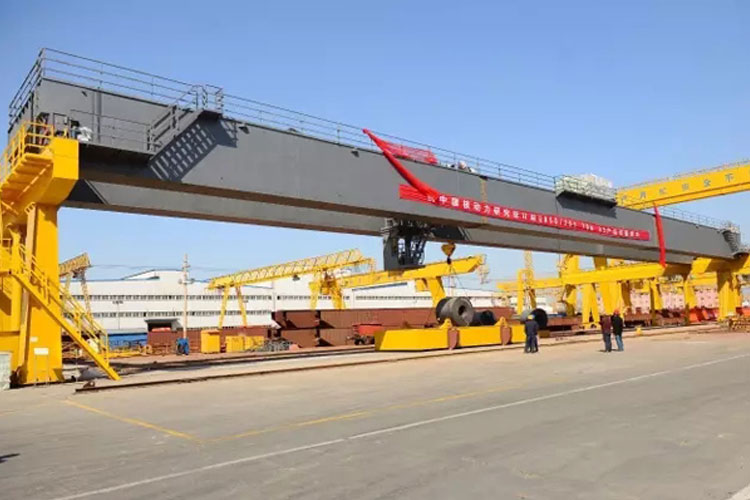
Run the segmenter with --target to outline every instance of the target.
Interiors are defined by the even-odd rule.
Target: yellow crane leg
[[[50,382],[60,382],[64,380],[62,369],[62,353],[61,328],[54,316],[60,314],[59,306],[52,304],[47,309],[35,301],[29,299],[25,317],[21,317],[22,327],[18,340],[19,364],[16,369],[16,381],[22,385]],[[59,283],[58,227],[57,222],[58,206],[35,205],[28,216],[34,221],[27,226],[27,246],[30,250],[29,256],[33,255],[35,265],[54,283]]]
[[[566,285],[564,287],[562,299],[565,304],[566,308],[566,315],[570,316],[574,316],[576,313],[578,294],[578,290],[576,286]]]
[[[599,308],[595,286],[593,283],[582,284],[582,325],[587,328],[599,328],[600,322],[600,315]]]
[[[596,282],[596,288],[598,288],[602,298],[602,304],[605,314],[612,314],[616,306],[616,302],[617,296],[615,283],[608,281]],[[607,258],[603,257],[593,257],[595,270],[602,270],[608,268]]]
[[[222,295],[222,300],[218,325],[218,329],[221,330],[223,327],[224,319],[226,314],[228,298],[229,298],[230,288],[228,287],[224,287]]]
[[[723,320],[732,315],[736,314],[737,300],[737,282],[732,272],[728,271],[717,272],[717,284],[719,304],[719,320]]]
[[[317,309],[317,306],[320,293],[320,286],[317,280],[313,280],[310,284],[310,289],[311,293],[310,298],[310,309],[313,310]]]
[[[648,282],[649,289],[650,307],[650,314],[653,320],[661,317],[661,312],[664,307],[663,306],[661,287],[657,279],[650,279]]]
[[[247,315],[243,297],[241,289],[241,286],[236,286],[235,291],[238,302],[241,314],[242,326],[247,328]]]
[[[333,307],[338,310],[342,310],[346,308],[342,290],[339,288],[333,288],[331,291],[331,298]]]
[[[427,290],[431,293],[433,307],[436,307],[439,301],[446,297],[446,295],[442,279],[439,277],[432,277],[434,278],[429,278],[417,280],[416,284],[418,290]]]

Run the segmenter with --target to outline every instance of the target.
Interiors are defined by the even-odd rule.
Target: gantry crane
[[[695,307],[694,293],[690,299],[690,291],[698,284],[705,286],[711,281],[722,283],[719,293],[734,294],[720,299],[720,317],[726,317],[741,299],[739,295],[739,285],[742,281],[742,277],[750,273],[750,256],[746,255],[732,262],[720,263],[712,259],[698,258],[691,264],[669,264],[665,267],[655,263],[631,263],[617,262],[612,265],[606,265],[600,261],[598,268],[587,270],[580,270],[576,267],[562,268],[558,277],[535,279],[531,285],[535,290],[546,289],[570,290],[580,286],[583,290],[582,307],[582,316],[586,325],[595,326],[599,321],[599,313],[595,287],[599,285],[605,311],[610,312],[621,304],[629,305],[629,294],[631,283],[641,281],[647,285],[651,298],[653,310],[661,309],[661,301],[660,288],[667,278],[679,277],[687,285],[686,307]],[[496,284],[501,292],[508,292],[518,286],[517,282],[509,281]],[[724,281],[730,282],[723,286]]]
[[[335,309],[345,309],[343,290],[410,281],[415,281],[418,291],[430,291],[434,307],[446,296],[442,277],[480,271],[485,262],[484,254],[449,261],[432,263],[413,269],[388,270],[336,277],[329,273],[310,283],[311,297],[311,309],[316,309],[319,294],[330,295]]]
[[[90,297],[88,291],[86,276],[86,272],[91,266],[90,258],[87,253],[84,253],[59,264],[59,276],[61,280],[65,279],[65,290],[69,291],[70,287],[71,279],[75,278],[80,280],[81,290],[86,310],[91,314],[91,310]]]
[[[218,327],[222,329],[230,292],[234,288],[241,314],[243,326],[247,326],[247,317],[241,287],[251,284],[287,278],[292,278],[313,273],[315,281],[332,277],[335,271],[363,266],[367,266],[370,270],[374,270],[375,263],[374,259],[363,256],[359,249],[352,249],[321,256],[302,259],[285,263],[247,270],[214,278],[209,282],[208,290],[222,290],[222,301]]]
[[[91,308],[90,297],[88,291],[86,276],[86,270],[92,266],[87,252],[60,263],[59,268],[59,274],[60,280],[64,280],[64,290],[69,293],[71,280],[75,278],[80,280],[81,291],[84,301],[85,309],[90,316],[92,313]],[[71,353],[74,348],[74,344],[69,341],[67,342],[63,341],[63,353]],[[76,351],[77,358],[79,351]]]

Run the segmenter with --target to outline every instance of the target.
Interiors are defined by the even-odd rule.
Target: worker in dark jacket
[[[616,343],[619,351],[624,351],[624,347],[622,337],[624,327],[624,323],[623,318],[619,315],[619,310],[615,310],[613,314],[611,322],[612,324],[612,328]]]
[[[610,315],[602,315],[600,321],[604,344],[604,352],[611,352],[612,350],[611,336],[612,330],[612,321]]]
[[[533,353],[538,352],[538,342],[537,338],[539,326],[535,319],[533,314],[531,314],[526,318],[525,325],[525,333],[526,337],[525,348],[525,353]]]

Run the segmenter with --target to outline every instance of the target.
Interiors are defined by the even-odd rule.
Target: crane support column
[[[722,320],[736,313],[738,290],[737,282],[734,275],[731,271],[721,271],[717,273],[717,284],[719,304],[719,319]]]
[[[25,355],[18,377],[21,384],[30,384],[63,381],[61,329],[55,317],[61,313],[60,307],[53,303],[46,305],[54,311],[49,311],[35,301],[30,301],[25,320],[27,334],[20,337],[18,341],[26,343],[22,349]],[[27,234],[27,266],[32,258],[35,266],[45,274],[53,283],[59,283],[58,227],[57,223],[58,207],[50,205],[36,205],[30,215],[34,220],[34,224],[29,226],[31,234]]]
[[[592,283],[587,283],[582,285],[582,324],[588,328],[599,328],[600,324],[600,314],[595,285]]]
[[[660,315],[663,308],[663,302],[662,297],[661,286],[658,280],[655,278],[648,281],[650,302],[650,314],[653,319],[657,319]]]
[[[616,306],[616,291],[615,289],[616,283],[609,281],[602,281],[596,284],[600,292],[602,299],[602,304],[605,314],[612,314]],[[602,270],[608,268],[607,258],[603,257],[593,257],[595,270]]]

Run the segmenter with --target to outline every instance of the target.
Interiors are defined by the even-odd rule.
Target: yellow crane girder
[[[86,270],[91,267],[90,259],[87,253],[82,254],[67,260],[59,264],[59,275],[61,279],[70,276],[74,277],[81,272]]]
[[[358,248],[279,264],[238,272],[214,278],[209,282],[208,289],[214,289],[229,288],[239,286],[297,276],[361,265],[367,265],[374,269],[374,259],[365,257]]]
[[[715,281],[717,272],[731,272],[739,275],[750,274],[750,255],[734,261],[718,261],[713,259],[701,258],[695,259],[691,265],[685,264],[669,264],[665,267],[654,263],[637,263],[616,265],[600,269],[595,269],[568,271],[562,271],[559,277],[535,279],[532,283],[534,289],[543,289],[558,288],[568,285],[575,286],[587,284],[609,283],[627,281],[635,281],[677,276],[696,276],[703,285],[711,276]],[[497,287],[502,291],[511,291],[517,287],[517,282],[513,281],[497,282]]]
[[[65,280],[65,290],[69,290],[70,284],[72,278],[79,278],[86,311],[90,314],[92,313],[91,308],[90,297],[88,290],[86,275],[86,271],[91,267],[90,259],[87,253],[82,254],[67,260],[59,264],[59,278]]]
[[[745,161],[699,171],[689,172],[667,178],[634,185],[619,189],[617,193],[617,201],[620,206],[636,209],[646,209],[654,205],[663,206],[692,201],[750,190],[750,162]]]
[[[478,255],[465,258],[455,259],[449,262],[430,263],[418,268],[398,270],[389,270],[338,277],[328,276],[310,283],[311,295],[311,308],[315,309],[317,305],[317,297],[321,294],[331,296],[335,308],[342,310],[345,306],[343,299],[343,290],[410,281],[415,281],[419,291],[430,291],[434,305],[446,296],[441,277],[453,275],[470,273],[480,269],[485,263],[485,255]]]

